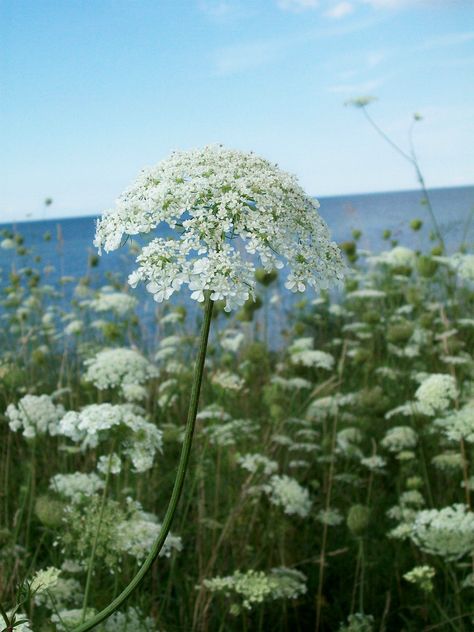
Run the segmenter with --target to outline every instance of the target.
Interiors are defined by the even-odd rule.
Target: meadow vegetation
[[[257,270],[257,301],[250,300],[232,317],[216,302],[191,464],[175,522],[151,574],[123,608],[97,629],[105,631],[279,631],[336,630],[347,632],[444,630],[467,631],[474,625],[474,559],[473,462],[474,425],[473,304],[474,257],[461,251],[447,256],[438,245],[428,252],[416,252],[386,238],[387,250],[376,254],[361,250],[357,230],[352,241],[340,244],[348,265],[343,288],[287,303],[279,274]],[[176,301],[156,307],[152,323],[144,324],[139,302],[119,273],[103,276],[97,257],[91,257],[86,275],[50,284],[47,270],[20,233],[4,230],[0,246],[11,254],[11,265],[2,271],[0,349],[0,603],[6,616],[19,603],[15,630],[66,631],[109,602],[132,577],[157,534],[173,483],[188,403],[201,311]],[[424,229],[418,220],[411,229]]]

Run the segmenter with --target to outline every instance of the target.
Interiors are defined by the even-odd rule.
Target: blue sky
[[[54,217],[97,213],[108,207],[143,166],[155,164],[174,149],[185,149],[218,142],[239,149],[255,151],[297,175],[309,194],[324,195],[416,188],[412,169],[374,134],[359,111],[343,106],[345,100],[370,93],[379,99],[370,106],[372,115],[404,147],[413,112],[420,112],[424,118],[416,127],[415,138],[420,160],[429,186],[474,184],[474,2],[470,0],[60,0],[2,0],[0,15],[3,150],[1,154],[0,221],[44,217],[43,200],[49,196],[55,200],[45,215]]]

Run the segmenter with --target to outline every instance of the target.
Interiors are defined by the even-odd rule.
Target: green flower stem
[[[143,564],[135,576],[124,590],[110,604],[97,614],[75,628],[72,632],[87,632],[103,621],[118,609],[139,585],[146,575],[162,549],[171,526],[181,494],[188,465],[198,407],[212,313],[213,303],[208,294],[205,304],[204,319],[201,331],[199,348],[196,363],[184,439],[177,472],[170,501],[162,524],[160,532]]]
[[[92,579],[96,553],[100,532],[102,525],[103,517],[110,483],[111,467],[114,450],[114,443],[110,450],[108,461],[105,483],[103,491],[97,527],[95,533],[89,560],[84,597],[83,602],[81,624],[85,620]]]
[[[423,175],[420,168],[413,144],[412,135],[413,123],[409,131],[410,149],[410,153],[408,153],[403,150],[381,129],[369,114],[366,107],[361,107],[363,113],[370,124],[381,137],[396,150],[399,154],[413,165],[419,183],[425,200],[433,227],[437,238],[444,251],[445,247],[444,239],[436,218],[429,194],[427,190]]]

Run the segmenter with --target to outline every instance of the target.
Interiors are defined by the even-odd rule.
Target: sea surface
[[[421,204],[422,195],[419,190],[395,192],[349,195],[320,198],[320,213],[329,226],[333,239],[339,242],[351,239],[352,229],[362,230],[359,247],[376,252],[390,248],[390,244],[382,238],[383,230],[390,230],[399,243],[417,249],[428,249],[431,243],[429,237],[431,226],[427,208]],[[49,269],[43,280],[53,286],[63,276],[81,277],[87,274],[89,256],[96,254],[93,244],[96,217],[78,217],[80,218],[56,219],[0,224],[0,229],[5,228],[21,234],[30,253],[27,257],[19,257],[14,251],[0,249],[0,287],[4,284],[12,267],[34,266]],[[456,251],[462,243],[472,251],[474,240],[474,186],[434,189],[430,191],[430,198],[449,252]],[[94,269],[93,285],[104,284],[108,273],[117,273],[125,278],[132,269],[133,261],[125,248],[100,257],[99,266]],[[410,221],[416,218],[423,220],[424,226],[420,232],[413,232],[409,226]],[[52,238],[45,242],[44,235],[49,234]],[[177,300],[185,299],[184,293]],[[35,257],[41,259],[35,263]]]

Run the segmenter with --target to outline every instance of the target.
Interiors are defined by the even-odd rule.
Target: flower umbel
[[[283,267],[285,259],[290,270],[285,287],[293,291],[304,291],[307,285],[316,288],[325,287],[342,276],[343,265],[339,250],[330,240],[328,228],[318,214],[318,202],[306,195],[293,176],[282,171],[275,165],[251,153],[229,150],[221,146],[208,146],[201,149],[175,153],[154,167],[143,170],[131,187],[120,196],[114,210],[106,212],[97,225],[95,245],[108,251],[117,249],[125,236],[148,233],[156,229],[173,229],[172,237],[155,236],[143,249],[137,259],[138,267],[128,278],[132,287],[142,281],[158,303],[165,300],[184,285],[188,285],[193,300],[204,301],[204,292],[211,291],[211,300],[225,300],[227,312],[239,306],[255,293],[255,265],[251,259],[256,255],[267,272]]]

